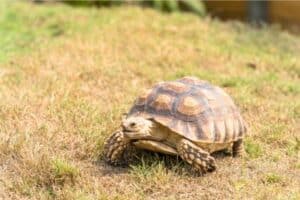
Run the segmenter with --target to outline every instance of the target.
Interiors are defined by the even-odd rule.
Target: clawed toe
[[[179,153],[182,158],[194,167],[195,170],[201,173],[210,172],[214,171],[216,169],[216,165],[215,160],[212,156],[210,156],[208,152],[205,151],[199,147],[195,145],[189,141],[185,140],[183,140],[181,145],[179,145],[178,150]]]
[[[120,159],[124,151],[127,147],[128,145],[128,141],[124,139],[124,137],[123,132],[117,131],[119,132],[114,133],[111,137],[109,137],[105,143],[104,148],[104,160],[110,164],[114,165],[118,165],[120,163]]]

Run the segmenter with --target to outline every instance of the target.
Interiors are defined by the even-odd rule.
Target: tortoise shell
[[[224,92],[221,88],[212,85],[205,81],[192,77],[185,77],[178,80],[158,83],[154,87],[138,97],[130,111],[128,116],[141,116],[147,118],[151,118],[155,121],[184,137],[193,141],[199,142],[218,143],[225,143],[235,141],[242,137],[246,131],[245,123],[238,109],[229,95]]]

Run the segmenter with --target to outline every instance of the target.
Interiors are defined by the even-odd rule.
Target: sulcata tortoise
[[[117,164],[128,145],[134,145],[139,148],[161,153],[174,155],[178,155],[188,163],[192,165],[195,170],[203,173],[209,171],[214,171],[216,168],[215,160],[210,154],[214,152],[231,148],[233,156],[240,156],[243,152],[243,138],[246,132],[246,125],[238,109],[229,95],[224,92],[221,88],[214,86],[205,81],[192,77],[184,77],[178,80],[158,83],[154,87],[138,97],[125,119],[122,120],[121,129],[108,138],[104,147],[104,157],[107,162],[111,164]]]

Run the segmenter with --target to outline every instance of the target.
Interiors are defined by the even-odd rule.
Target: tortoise
[[[216,168],[215,158],[210,154],[217,151],[230,149],[234,157],[242,156],[244,151],[243,144],[243,139],[247,130],[246,124],[232,98],[219,87],[211,85],[209,82],[193,77],[185,77],[172,81],[160,82],[137,98],[131,109],[126,117],[122,119],[121,128],[109,137],[106,141],[104,147],[104,157],[107,162],[111,164],[117,164],[122,160],[124,151],[129,145],[133,145],[139,148],[171,155],[179,155],[183,160],[192,165],[193,169],[202,173],[214,171]]]

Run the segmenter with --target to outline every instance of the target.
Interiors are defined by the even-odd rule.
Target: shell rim
[[[134,116],[138,116],[143,117],[146,119],[152,119],[156,122],[165,127],[169,129],[173,132],[180,136],[193,142],[199,143],[216,144],[222,144],[231,143],[244,138],[245,134],[247,131],[247,127],[244,122],[243,118],[242,118],[245,129],[242,134],[241,136],[237,136],[236,139],[232,139],[227,141],[222,142],[220,141],[213,141],[210,139],[206,140],[200,139],[194,140],[185,136],[185,135],[180,133],[174,129],[166,125],[163,121],[159,120],[154,116],[145,112],[138,112],[129,115],[126,117]]]

